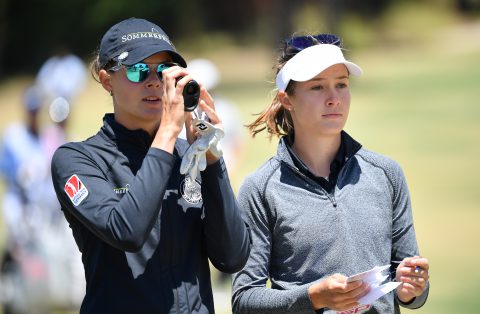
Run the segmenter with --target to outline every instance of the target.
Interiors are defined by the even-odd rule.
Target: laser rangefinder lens
[[[190,80],[185,86],[183,91],[184,103],[184,111],[189,112],[190,112],[196,109],[198,105],[200,94],[200,88],[198,84],[195,80]]]

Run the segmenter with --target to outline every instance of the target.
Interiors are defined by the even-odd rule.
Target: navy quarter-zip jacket
[[[213,313],[214,309],[209,266],[209,261],[221,271],[231,273],[242,269],[248,257],[250,248],[248,228],[241,215],[222,159],[211,165],[194,181],[179,172],[181,158],[188,147],[187,141],[177,139],[173,155],[162,150],[150,147],[152,139],[144,130],[129,130],[114,121],[113,114],[107,114],[104,119],[104,125],[96,135],[82,142],[65,144],[56,151],[52,161],[52,173],[55,190],[82,256],[87,285],[80,313]]]

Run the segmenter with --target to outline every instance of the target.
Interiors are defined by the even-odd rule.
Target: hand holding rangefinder
[[[184,111],[189,112],[193,111],[197,108],[200,96],[200,87],[198,83],[194,80],[190,80],[184,87],[183,93],[184,101]],[[160,73],[165,69],[178,64],[173,63],[166,63],[159,65],[158,73]],[[176,79],[176,83],[177,82],[184,77],[181,76]]]
[[[200,88],[198,83],[194,80],[190,80],[185,86],[183,91],[184,103],[184,111],[189,112],[193,111],[197,108],[199,100],[200,94]],[[177,82],[180,78],[181,80],[181,77],[177,79]]]

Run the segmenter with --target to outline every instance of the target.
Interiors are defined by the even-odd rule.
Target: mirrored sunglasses
[[[340,38],[335,35],[331,34],[319,34],[315,35],[310,35],[294,37],[287,41],[287,45],[292,47],[300,51],[314,45],[321,44],[329,44],[333,45],[340,46],[341,43]]]
[[[125,72],[128,80],[134,83],[139,83],[145,81],[149,76],[152,69],[151,69],[147,63],[140,62],[130,66],[123,65],[125,68]],[[156,68],[156,72],[159,79],[162,80],[163,76],[162,75],[162,71],[170,67],[178,65],[178,64],[171,62],[160,63]],[[120,67],[116,66],[110,69],[110,71],[118,71]]]

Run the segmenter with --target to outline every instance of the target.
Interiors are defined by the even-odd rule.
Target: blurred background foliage
[[[296,32],[333,32],[342,36],[347,55],[364,69],[366,75],[352,80],[352,105],[347,131],[367,148],[390,156],[402,165],[411,191],[418,240],[422,254],[431,259],[431,287],[429,301],[418,313],[476,313],[480,307],[477,291],[480,287],[480,273],[478,269],[480,232],[478,226],[480,215],[480,165],[478,161],[480,151],[480,0],[316,0],[235,0],[231,1],[155,0],[128,1],[124,0],[30,0],[24,1],[0,0],[0,125],[2,129],[9,121],[21,119],[21,93],[33,79],[42,62],[59,46],[67,46],[84,60],[89,61],[103,34],[111,25],[125,18],[133,16],[149,19],[161,26],[173,40],[180,52],[188,58],[207,57],[218,65],[222,78],[217,91],[236,103],[242,114],[238,119],[245,125],[271,101],[274,57],[280,41]],[[112,110],[110,97],[93,79],[74,105],[69,129],[74,140],[86,138],[97,131],[104,113]],[[232,176],[233,187],[237,190],[244,178],[276,151],[276,139],[270,141],[261,135],[254,140],[247,138],[241,164]],[[226,291],[223,298],[215,299],[219,313],[229,313],[229,285],[215,285],[214,291]]]
[[[387,0],[339,0],[335,1],[323,0],[247,0],[239,1],[205,0],[201,1],[187,0],[143,0],[139,1],[121,0],[28,0],[24,1],[0,0],[0,77],[4,77],[6,73],[33,73],[49,55],[60,45],[68,46],[73,52],[84,58],[88,58],[97,45],[102,34],[114,23],[131,16],[142,17],[156,22],[178,43],[190,50],[221,48],[225,41],[237,46],[257,44],[270,45],[298,30],[306,28],[316,31],[325,30],[341,34],[352,47],[364,47],[377,43],[390,44],[394,41],[411,32],[415,33],[420,29],[430,29],[449,21],[451,14],[434,16],[430,15],[428,19],[414,19],[417,13],[423,14],[424,10],[417,10],[417,6],[426,7],[444,7],[464,18],[470,15],[478,15],[479,0],[473,0],[401,0],[397,1]],[[419,21],[420,25],[404,22],[410,18]],[[407,36],[412,39],[416,36]]]

